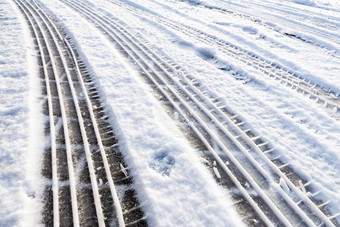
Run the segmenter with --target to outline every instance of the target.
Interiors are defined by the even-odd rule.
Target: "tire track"
[[[147,47],[145,40],[132,34],[123,26],[121,21],[106,13],[100,14],[94,7],[78,1],[62,0],[66,4],[89,20],[110,39],[115,46],[134,66],[156,91],[166,101],[173,111],[179,113],[184,124],[192,130],[203,145],[210,153],[206,157],[214,161],[212,169],[217,178],[222,178],[222,174],[226,175],[232,181],[237,191],[247,202],[247,206],[242,206],[243,210],[252,210],[251,216],[257,218],[259,222],[270,226],[276,223],[288,226],[302,224],[312,226],[321,225],[334,226],[334,217],[326,215],[316,203],[306,196],[303,190],[308,190],[309,182],[302,182],[301,178],[290,169],[291,175],[297,178],[289,177],[281,169],[287,168],[287,164],[278,165],[266,155],[272,154],[275,150],[258,136],[252,134],[251,130],[242,128],[245,122],[238,120],[238,116],[234,114],[228,116],[228,110],[221,110],[214,101],[209,98],[195,85],[189,75],[183,75],[180,68],[164,60]],[[294,185],[293,180],[301,185]],[[219,169],[224,172],[219,174]]]
[[[133,181],[125,165],[112,129],[108,121],[95,84],[74,49],[70,44],[69,40],[65,39],[55,24],[39,6],[35,1],[15,0],[19,8],[26,17],[39,54],[39,61],[41,65],[41,76],[45,82],[44,87],[46,95],[45,112],[48,123],[45,128],[46,134],[48,139],[44,157],[43,175],[46,179],[44,199],[43,224],[50,226],[109,226],[113,225],[128,226],[138,225],[143,226],[147,225],[143,212],[136,197],[136,193],[132,186]],[[117,194],[116,187],[120,187],[121,193]]]
[[[340,120],[340,94],[336,93],[330,89],[305,78],[298,73],[280,64],[261,57],[250,51],[241,48],[229,42],[218,38],[200,30],[168,19],[158,15],[143,11],[139,9],[121,2],[116,4],[129,10],[129,11],[146,18],[151,19],[174,30],[174,31],[195,39],[207,45],[215,47],[219,50],[222,55],[227,55],[243,64],[251,67],[272,79],[279,81],[281,85],[290,88],[299,94],[318,103],[320,107],[327,110],[328,115],[337,120]]]
[[[187,2],[192,5],[205,9],[213,10],[213,11],[227,15],[227,14],[236,17],[250,21],[259,25],[288,37],[314,46],[321,49],[321,51],[325,52],[329,55],[335,58],[340,59],[339,51],[337,49],[336,51],[321,41],[316,41],[311,37],[307,35],[294,30],[288,32],[287,29],[283,28],[278,25],[268,21],[259,18],[255,16],[251,16],[240,12],[238,12],[221,7],[217,6],[209,5],[198,3],[193,3],[189,1],[181,0],[183,2]],[[322,29],[313,33],[311,33],[318,37],[322,37],[332,39],[335,43],[339,44],[339,41],[334,40],[335,37],[337,38],[333,32],[328,35],[322,33]],[[291,21],[298,24],[302,27],[304,25],[296,20]],[[312,29],[316,27],[307,26]],[[277,16],[282,19],[282,16]]]

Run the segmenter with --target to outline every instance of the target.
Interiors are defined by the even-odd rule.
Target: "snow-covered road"
[[[320,226],[339,226],[340,219],[340,124],[340,4],[335,0],[157,0],[1,0],[0,5],[0,168],[0,226],[74,225],[165,226],[240,226],[245,225]]]

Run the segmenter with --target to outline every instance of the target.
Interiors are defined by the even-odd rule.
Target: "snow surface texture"
[[[146,12],[143,16],[134,15],[130,10],[124,10],[120,5],[110,4],[106,1],[92,1],[94,5],[102,7],[104,11],[109,12],[126,22],[130,27],[141,34],[157,47],[160,53],[164,53],[168,55],[194,76],[213,94],[221,98],[235,111],[246,119],[250,127],[276,146],[281,153],[281,157],[292,165],[295,170],[313,180],[323,191],[318,195],[325,201],[331,200],[335,213],[339,211],[340,203],[340,181],[339,176],[340,172],[338,152],[340,133],[340,123],[328,115],[314,102],[296,94],[292,90],[258,74],[255,70],[221,53],[214,47],[205,45],[155,22],[149,15],[161,16],[199,29],[222,39],[227,40],[242,48],[253,51],[261,56],[276,62],[280,62],[304,76],[336,91],[340,92],[339,69],[338,59],[331,56],[319,47],[286,36],[247,20],[224,15],[200,8],[193,8],[191,4],[181,3],[174,1],[123,1],[128,5]],[[255,11],[254,4],[251,0],[243,13],[255,12],[257,16],[264,15],[261,11],[267,11],[266,7],[259,5]],[[334,34],[334,41],[327,40],[327,48],[338,48],[339,36]],[[281,22],[284,18],[280,16],[270,18],[271,22],[278,25],[285,24]],[[299,32],[308,34],[314,32],[308,28]],[[227,73],[218,69],[223,67],[230,69]],[[220,6],[225,6],[226,1],[218,1]],[[215,26],[216,21],[221,22],[224,26]],[[238,4],[231,2],[228,6],[233,7]],[[214,1],[206,1],[208,5],[212,5]],[[244,5],[234,8],[240,11]],[[315,43],[321,41],[315,37]],[[273,7],[270,2],[266,2],[269,6]],[[309,9],[312,14],[314,9]]]
[[[321,6],[328,7],[338,7],[340,6],[338,1],[330,0],[287,0],[289,1],[300,4],[311,6],[316,6],[323,7]]]
[[[45,6],[54,13],[67,29],[76,42],[79,50],[97,78],[102,90],[103,98],[110,112],[115,119],[113,123],[117,132],[121,148],[127,160],[128,167],[135,178],[136,185],[140,201],[147,209],[145,214],[148,218],[151,226],[243,226],[241,219],[232,207],[232,202],[228,195],[216,184],[182,134],[159,103],[150,92],[150,88],[145,85],[127,63],[123,61],[109,42],[89,23],[61,4],[45,0]]]
[[[209,93],[218,97],[246,120],[249,127],[275,145],[282,158],[291,164],[294,169],[313,181],[322,191],[318,196],[325,201],[330,200],[334,214],[340,210],[340,153],[340,123],[316,103],[258,72],[252,68],[220,52],[217,47],[205,45],[193,38],[184,35],[156,22],[150,15],[166,18],[199,29],[272,61],[280,63],[309,79],[336,92],[340,92],[339,59],[340,47],[340,3],[334,0],[275,0],[217,1],[203,0],[177,1],[159,0],[117,1],[90,0],[93,4],[123,20],[134,32],[138,32],[153,45],[158,52],[166,55],[185,69],[201,83]],[[98,30],[61,2],[49,0],[41,0],[45,7],[52,12],[71,36],[83,59],[99,83],[103,100],[110,112],[127,164],[135,178],[139,199],[146,209],[146,214],[152,226],[242,226],[241,218],[234,209],[228,193],[218,186],[199,159],[197,151],[193,150],[173,121],[153,95],[150,89],[121,57],[110,43]],[[33,100],[38,90],[34,84],[34,69],[28,67],[35,56],[29,56],[32,49],[25,40],[31,37],[25,29],[25,22],[9,1],[2,1],[0,12],[1,37],[0,46],[0,226],[28,226],[27,223],[39,223],[39,213],[32,214],[39,206],[33,197],[39,193],[38,166],[40,146],[36,138],[43,138],[39,133],[39,115],[33,107],[41,104]],[[204,6],[228,9],[233,13],[217,13]],[[134,14],[130,9],[119,6],[122,2],[126,6],[136,8],[144,13]],[[29,132],[35,134],[33,138],[28,137]]]
[[[0,226],[36,226],[40,219],[39,204],[36,200],[36,192],[38,192],[39,178],[39,153],[41,153],[41,141],[36,141],[28,135],[32,133],[34,137],[43,138],[38,133],[39,125],[42,125],[42,117],[38,107],[39,103],[33,101],[39,94],[34,83],[36,79],[32,78],[32,73],[35,69],[30,70],[29,63],[35,64],[28,55],[32,50],[30,44],[24,41],[31,36],[23,27],[25,22],[13,5],[8,1],[2,1],[0,4],[0,100]]]
[[[340,164],[338,149],[340,145],[340,126],[339,122],[330,117],[315,103],[295,94],[291,89],[260,75],[252,69],[219,52],[213,47],[207,47],[196,41],[180,34],[169,31],[147,19],[147,16],[132,18],[132,15],[118,7],[102,5],[126,21],[130,21],[129,25],[143,34],[146,38],[168,54],[190,72],[214,94],[224,99],[232,109],[245,118],[251,127],[274,144],[281,152],[282,157],[293,166],[295,170],[305,174],[323,189],[321,198],[327,201],[331,199],[335,213],[339,211],[340,203]],[[161,15],[170,19],[185,23],[190,26],[199,28],[222,39],[230,41],[243,48],[254,51],[268,59],[283,63],[306,77],[316,81],[321,84],[326,84],[338,92],[340,87],[338,59],[325,54],[318,48],[294,39],[289,38],[245,20],[230,17],[228,21],[225,15],[219,16],[212,11],[199,8],[194,8],[189,4],[180,4],[170,1],[144,1],[138,7],[143,10],[147,9],[157,15]],[[245,7],[245,13],[253,12],[257,15],[265,15],[261,10],[266,11],[266,7],[259,5],[257,10],[249,10]],[[214,22],[223,20],[228,26],[224,29],[212,29]],[[228,63],[209,64],[206,57],[214,53],[213,62],[221,58]],[[282,18],[278,19],[272,18],[273,23],[281,24]],[[217,69],[224,67],[230,69],[227,73]],[[226,8],[225,1],[219,5]],[[242,6],[238,6],[236,10],[243,10]],[[207,2],[212,5],[214,1],[205,1]],[[338,45],[333,42],[328,42],[332,45]],[[249,1],[249,5],[253,6],[253,2]],[[270,39],[262,40],[263,36]],[[310,32],[308,29],[300,32]],[[227,7],[234,7],[233,3]],[[325,67],[331,62],[331,66]]]
[[[340,127],[339,122],[330,118],[312,102],[305,102],[305,98],[297,96],[292,91],[260,75],[252,69],[218,52],[214,59],[222,58],[228,62],[227,68],[231,69],[229,74],[219,71],[214,65],[210,65],[195,56],[202,57],[200,49],[201,44],[184,36],[168,32],[162,36],[158,35],[161,28],[155,28],[155,26],[145,27],[146,16],[129,24],[137,29],[148,38],[151,43],[164,44],[158,48],[164,50],[191,72],[196,75],[199,81],[220,97],[225,97],[225,101],[238,113],[244,116],[254,129],[258,131],[281,150],[282,155],[300,172],[315,180],[320,187],[324,188],[323,199],[334,201],[333,207],[335,212],[339,211],[340,203],[339,193],[340,189],[339,168],[339,137]],[[191,5],[185,5],[177,6],[171,2],[163,1],[167,8],[151,1],[148,4],[144,1],[142,6],[159,14],[181,22],[185,21],[187,25],[198,28],[225,40],[232,41],[233,43],[246,49],[255,51],[269,59],[273,59],[282,62],[308,78],[316,80],[320,84],[326,83],[336,91],[340,89],[338,59],[323,55],[322,50],[305,43],[285,37],[248,21],[244,20],[216,16],[216,14],[200,8],[192,9]],[[243,5],[236,9],[241,10],[245,8],[245,13],[253,12],[257,15],[266,15],[267,8],[263,6],[248,11],[243,0]],[[210,29],[216,21],[222,21],[228,26],[223,29]],[[121,17],[125,16],[126,21],[131,20],[131,16],[121,10]],[[272,17],[271,23],[282,24],[280,16],[279,20]],[[172,46],[171,41],[177,43],[180,39],[179,46]],[[234,7],[233,3],[227,6],[221,3],[225,8]],[[323,68],[329,63],[326,59],[330,60],[332,66]],[[215,53],[214,47],[210,47],[210,53]],[[185,44],[182,52],[178,47],[183,47],[183,43]],[[300,31],[310,33],[309,29]],[[214,1],[206,1],[212,5]],[[337,45],[331,41],[329,45]],[[248,4],[253,7],[253,1]],[[263,41],[261,37],[267,37]],[[117,8],[115,13],[119,13]],[[168,40],[167,45],[164,40]]]

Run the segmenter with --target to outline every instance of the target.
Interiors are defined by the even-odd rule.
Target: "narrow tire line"
[[[104,221],[104,216],[101,208],[99,191],[97,183],[96,176],[94,170],[93,161],[91,157],[90,145],[89,145],[87,136],[86,135],[86,131],[80,109],[78,101],[76,98],[76,94],[73,86],[70,86],[77,113],[79,123],[81,122],[80,126],[82,133],[82,140],[83,138],[85,152],[90,174],[92,189],[93,187],[93,193],[99,226],[105,226]],[[70,85],[73,85],[72,81],[70,81],[70,73],[63,57],[62,56],[62,51],[61,51],[56,38],[54,34],[41,15],[40,16],[42,20],[43,20],[48,30],[44,32],[49,32],[53,40],[58,51],[64,66],[65,71]],[[62,96],[59,84],[60,82],[57,75],[55,75],[56,82],[59,95],[60,103],[63,98]],[[54,226],[60,226],[60,221],[54,218]],[[55,209],[56,204],[54,202],[54,213],[59,213],[59,209]],[[53,61],[53,57],[51,57],[52,66],[55,67],[55,63]],[[50,47],[51,46],[47,45],[47,49],[48,49],[50,53],[52,52]],[[43,32],[42,33],[46,41],[47,39]],[[32,5],[29,6],[33,9],[35,8]],[[65,124],[64,129],[68,127]],[[74,201],[71,202],[73,203],[72,208],[74,205]],[[60,218],[58,214],[57,217]],[[40,28],[40,30],[44,30]]]
[[[113,197],[116,210],[117,218],[119,222],[119,226],[121,227],[125,226],[122,210],[114,184],[107,157],[106,156],[105,150],[99,130],[98,124],[96,118],[95,119],[93,108],[83,79],[81,75],[82,75],[74,52],[69,42],[65,39],[63,37],[60,33],[47,15],[45,16],[51,21],[49,22],[53,25],[56,32],[60,40],[64,40],[63,41],[66,45],[68,47],[67,50],[74,60],[74,63],[77,71],[77,75],[81,85],[89,110],[91,119],[92,120],[96,136],[100,150],[103,160],[104,166],[107,176],[112,196]],[[38,5],[36,2],[37,7],[39,7],[41,11],[42,10]]]
[[[79,217],[77,197],[75,176],[74,171],[72,157],[72,150],[70,138],[70,132],[69,134],[67,119],[66,120],[67,113],[66,115],[64,96],[61,91],[62,90],[61,86],[61,82],[59,76],[55,74],[55,78],[58,92],[59,96],[59,106],[60,106],[63,125],[64,132],[64,136],[66,148],[67,158],[67,162],[69,174],[70,187],[71,197],[72,208],[73,224],[75,226],[79,226]],[[57,41],[56,43],[54,38],[54,42],[59,52],[59,56],[61,57],[62,61],[64,61],[61,50],[58,47]],[[36,12],[43,21],[48,28],[48,25],[46,21],[43,17],[39,12],[37,9]],[[51,60],[52,64],[52,67],[57,67],[52,56]],[[33,6],[29,3],[28,3],[33,10],[35,6]],[[52,51],[48,44],[47,48],[51,51]],[[64,69],[68,68],[67,67],[64,63]],[[50,33],[53,37],[53,34],[50,30]]]
[[[52,180],[53,202],[53,220],[54,226],[58,227],[60,222],[59,211],[59,190],[58,181],[57,166],[56,143],[56,138],[53,112],[52,95],[50,85],[50,81],[48,75],[47,69],[47,65],[45,61],[45,57],[43,55],[43,47],[36,28],[35,29],[35,25],[39,26],[38,22],[34,23],[35,19],[34,19],[29,16],[30,14],[20,0],[14,0],[23,13],[25,14],[27,19],[28,19],[35,36],[38,43],[40,55],[42,60],[44,73],[46,84],[49,114],[51,144],[52,162]]]
[[[85,150],[88,167],[90,175],[94,198],[96,211],[98,220],[98,224],[100,227],[104,227],[105,225],[103,211],[101,206],[99,190],[97,179],[95,172],[94,167],[92,156],[90,149],[90,144],[89,144],[83,117],[82,118],[82,114],[75,90],[72,79],[71,78],[70,72],[68,68],[64,58],[62,57],[61,57],[70,87],[72,93],[73,101],[74,101],[80,127]],[[57,38],[56,38],[54,33],[51,31],[50,27],[48,27],[49,31],[51,34],[56,43]],[[56,45],[57,48],[60,55],[61,56],[62,56],[62,50],[61,50],[59,45]]]
[[[115,208],[115,213],[116,213],[119,225],[121,227],[125,226],[123,215],[122,208],[120,204],[116,189],[114,185],[113,178],[110,169],[104,146],[102,142],[102,138],[100,133],[98,124],[94,114],[93,108],[83,79],[81,75],[82,75],[74,52],[69,42],[65,39],[63,37],[55,26],[55,25],[48,16],[44,13],[46,18],[50,21],[60,40],[61,40],[66,44],[68,53],[74,60],[75,67],[77,71],[77,76],[79,80],[84,94],[91,118],[98,143],[103,161],[105,170],[114,202]],[[42,11],[41,7],[35,2],[36,6]]]

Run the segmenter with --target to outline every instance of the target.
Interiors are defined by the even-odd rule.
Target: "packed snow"
[[[85,0],[95,9],[106,15],[117,17],[128,30],[143,37],[159,55],[165,56],[178,64],[200,83],[206,92],[215,97],[244,119],[247,126],[275,147],[282,160],[290,164],[293,169],[313,182],[314,186],[320,190],[316,197],[329,202],[333,214],[340,212],[340,120],[338,114],[325,109],[321,105],[275,80],[268,77],[252,67],[226,54],[217,46],[205,44],[194,38],[167,26],[162,21],[166,20],[197,29],[287,68],[335,93],[340,94],[340,3],[336,0],[217,0],[186,0],[182,1],[168,0]],[[242,217],[236,212],[230,193],[213,178],[220,178],[220,174],[214,164],[212,173],[205,167],[206,163],[200,156],[203,151],[195,150],[180,129],[176,116],[170,116],[161,104],[151,89],[106,37],[97,28],[78,13],[61,1],[49,0],[39,0],[40,4],[68,35],[98,85],[103,102],[109,115],[130,172],[134,177],[136,188],[150,226],[243,226]],[[44,147],[43,125],[44,117],[41,112],[41,104],[38,73],[35,51],[25,18],[12,0],[3,0],[0,5],[0,150],[0,226],[37,226],[40,222],[40,175],[41,157]],[[286,190],[290,190],[281,178],[279,184]]]

